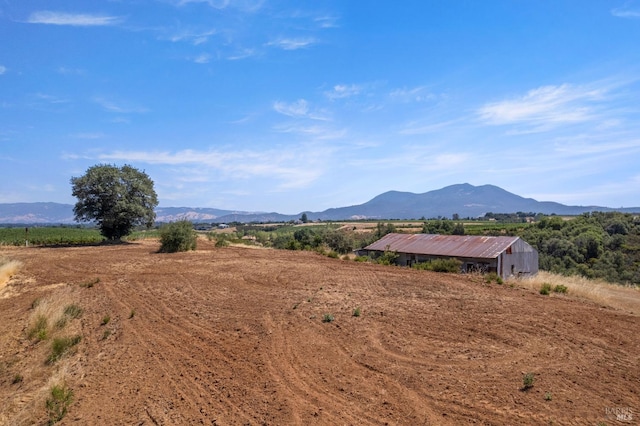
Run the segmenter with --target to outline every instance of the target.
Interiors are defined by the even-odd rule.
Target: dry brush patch
[[[69,384],[70,375],[78,373],[80,367],[78,362],[77,347],[81,340],[82,329],[81,320],[83,309],[77,302],[80,287],[67,285],[41,286],[30,278],[25,278],[11,294],[1,300],[4,324],[0,328],[0,387],[11,392],[0,392],[0,424],[23,425],[56,423],[64,417],[72,401],[71,396],[73,392]],[[10,315],[11,321],[7,321],[6,313]],[[11,306],[10,314],[5,308]]]
[[[23,265],[22,262],[4,257],[0,257],[0,289],[2,289],[11,278],[16,275]]]
[[[565,294],[569,297],[577,297],[586,299],[597,303],[606,306],[640,315],[640,287],[626,286],[616,284],[612,284],[602,280],[590,279],[579,276],[565,276],[544,271],[540,271],[536,276],[518,280],[512,280],[509,282],[532,290],[539,291],[543,288],[548,288],[549,293],[558,293]]]

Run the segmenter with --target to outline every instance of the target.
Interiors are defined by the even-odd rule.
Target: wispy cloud
[[[210,62],[211,60],[211,55],[206,53],[204,53],[199,55],[193,59],[193,62],[200,64],[205,64]]]
[[[316,39],[312,37],[308,37],[304,38],[280,38],[266,43],[267,46],[271,46],[279,48],[285,50],[295,50],[307,48],[317,43]]]
[[[252,48],[246,48],[240,50],[234,54],[231,55],[226,58],[229,60],[240,60],[256,56],[259,54],[257,50]]]
[[[285,150],[247,150],[239,151],[234,149],[229,151],[215,150],[210,151],[186,150],[174,152],[160,151],[118,151],[90,156],[101,161],[121,161],[131,163],[143,163],[155,165],[182,166],[199,166],[207,168],[212,172],[217,172],[225,179],[237,179],[264,178],[273,179],[278,182],[277,188],[282,189],[302,188],[307,186],[317,179],[323,174],[325,159],[331,154],[331,150],[324,147],[303,146]]]
[[[430,101],[435,99],[438,97],[434,94],[429,92],[425,86],[420,86],[412,88],[406,88],[396,89],[390,92],[389,95],[392,100],[402,102],[421,102]]]
[[[341,99],[348,98],[361,94],[364,90],[364,86],[356,84],[338,84],[333,86],[330,90],[324,92],[325,96],[331,100]]]
[[[315,18],[314,17],[314,22],[321,28],[334,28],[338,27],[337,20],[339,19],[335,16],[320,16]]]
[[[248,12],[255,12],[262,8],[265,0],[174,0],[174,4],[181,6],[187,5],[193,3],[202,3],[207,4],[211,7],[220,10],[232,7]]]
[[[37,24],[65,25],[70,26],[104,26],[115,25],[122,21],[122,17],[104,15],[88,14],[76,14],[63,12],[45,11],[38,11],[32,13],[27,20],[28,23]]]
[[[625,18],[636,18],[636,19],[640,18],[640,7],[633,7],[630,3],[626,3],[623,7],[611,9],[611,14],[616,17]]]
[[[144,107],[121,101],[113,101],[113,100],[101,97],[96,97],[92,99],[99,105],[106,110],[110,112],[123,114],[136,113],[145,113],[149,111],[146,107]]]
[[[284,115],[295,118],[306,118],[324,121],[328,120],[328,116],[321,111],[314,111],[310,109],[309,104],[305,99],[301,99],[290,103],[279,101],[274,102],[273,109],[277,112]]]
[[[7,72],[7,68],[5,66],[1,65],[0,66],[0,75],[2,75],[6,73]]]
[[[81,132],[83,133],[79,133],[71,134],[70,136],[77,139],[92,140],[101,139],[105,137],[105,134],[100,132],[92,132],[94,133],[86,132]]]
[[[492,125],[524,124],[536,127],[540,131],[555,127],[561,124],[583,122],[594,118],[594,113],[597,101],[601,101],[607,92],[607,88],[596,88],[584,86],[573,86],[569,84],[564,84],[557,86],[545,86],[531,90],[522,96],[506,100],[488,103],[477,110],[477,115],[482,122]]]
[[[211,36],[215,35],[219,32],[215,29],[211,29],[205,31],[183,30],[175,33],[167,38],[171,41],[176,42],[185,41],[193,44],[194,45],[199,45],[207,42]]]

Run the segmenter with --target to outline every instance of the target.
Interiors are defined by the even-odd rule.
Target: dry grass
[[[12,260],[5,258],[0,258],[0,290],[7,283],[12,276],[16,275],[23,265],[22,262],[16,260]]]
[[[623,310],[640,315],[640,287],[635,287],[612,284],[602,280],[594,280],[579,276],[564,276],[544,271],[540,271],[536,276],[511,282],[536,291],[539,291],[543,284],[550,284],[552,295],[556,286],[563,285],[567,287],[567,297],[577,297],[587,299],[600,304],[614,308]]]

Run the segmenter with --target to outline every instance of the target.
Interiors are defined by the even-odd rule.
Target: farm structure
[[[495,236],[468,236],[425,234],[405,234],[391,233],[386,235],[379,240],[362,249],[364,253],[375,257],[386,251],[396,252],[398,255],[397,264],[409,266],[414,263],[445,258],[456,258],[462,262],[461,268],[463,272],[479,271],[484,272],[494,272],[504,279],[514,276],[532,276],[538,273],[538,251],[519,237]]]

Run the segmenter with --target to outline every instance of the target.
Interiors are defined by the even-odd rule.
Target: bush
[[[556,285],[553,290],[553,291],[557,293],[561,293],[565,294],[569,291],[568,290],[567,286],[563,285]]]
[[[552,289],[552,288],[551,284],[547,283],[543,283],[539,292],[543,295],[549,295]]]
[[[79,343],[81,339],[81,336],[77,335],[78,336],[68,337],[55,338],[52,343],[51,352],[47,360],[47,364],[52,364],[64,356],[71,348]]]
[[[361,311],[360,307],[356,307],[358,308],[354,309],[353,314],[354,317],[360,317],[361,315]]]
[[[329,323],[334,321],[334,316],[330,314],[324,314],[323,317],[322,322]]]
[[[522,390],[527,390],[533,387],[535,381],[535,377],[534,373],[526,373],[523,377],[523,385]]]
[[[182,221],[174,222],[163,226],[160,230],[161,246],[159,252],[169,253],[182,252],[196,249],[197,234],[193,229],[193,224],[189,221],[184,220]]]
[[[73,391],[65,386],[67,385],[54,385],[50,391],[50,396],[46,401],[46,407],[49,419],[48,424],[51,425],[60,421],[64,418],[73,399]]]
[[[460,272],[460,270],[462,263],[460,260],[453,258],[447,259],[433,259],[426,262],[421,262],[413,264],[412,267],[415,269],[424,270],[428,270],[436,272],[441,272],[456,273]]]

